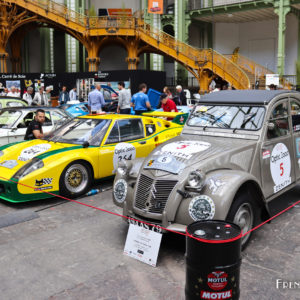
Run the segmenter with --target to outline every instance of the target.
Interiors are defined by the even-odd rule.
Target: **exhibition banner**
[[[148,0],[148,13],[157,14],[163,14],[163,0]]]

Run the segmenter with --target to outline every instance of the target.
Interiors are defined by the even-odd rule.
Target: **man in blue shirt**
[[[95,89],[88,94],[88,108],[90,113],[94,114],[98,114],[102,112],[101,107],[105,105],[103,94],[100,92],[101,86],[100,84],[96,84]]]
[[[147,85],[144,83],[143,83],[139,85],[139,92],[133,95],[133,96],[131,100],[131,105],[134,109],[136,115],[140,115],[145,112],[149,109],[151,109],[151,104],[150,104],[148,96],[145,94],[147,90]]]

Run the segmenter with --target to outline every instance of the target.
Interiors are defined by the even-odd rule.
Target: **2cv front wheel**
[[[253,228],[255,223],[256,217],[256,209],[255,211],[256,206],[254,202],[250,199],[247,193],[239,193],[235,198],[228,214],[227,220],[239,225],[241,229],[243,234],[244,234]],[[242,237],[242,250],[244,250],[250,240],[252,232]]]

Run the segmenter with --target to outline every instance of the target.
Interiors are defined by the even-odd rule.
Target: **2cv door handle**
[[[140,144],[146,144],[146,141],[139,141],[141,142],[137,142]]]

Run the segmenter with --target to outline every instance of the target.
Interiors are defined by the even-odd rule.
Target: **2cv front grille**
[[[157,214],[161,214],[164,210],[170,194],[177,183],[177,180],[155,180],[145,175],[141,174],[138,182],[135,200],[135,207],[142,210],[146,210],[148,212]]]

